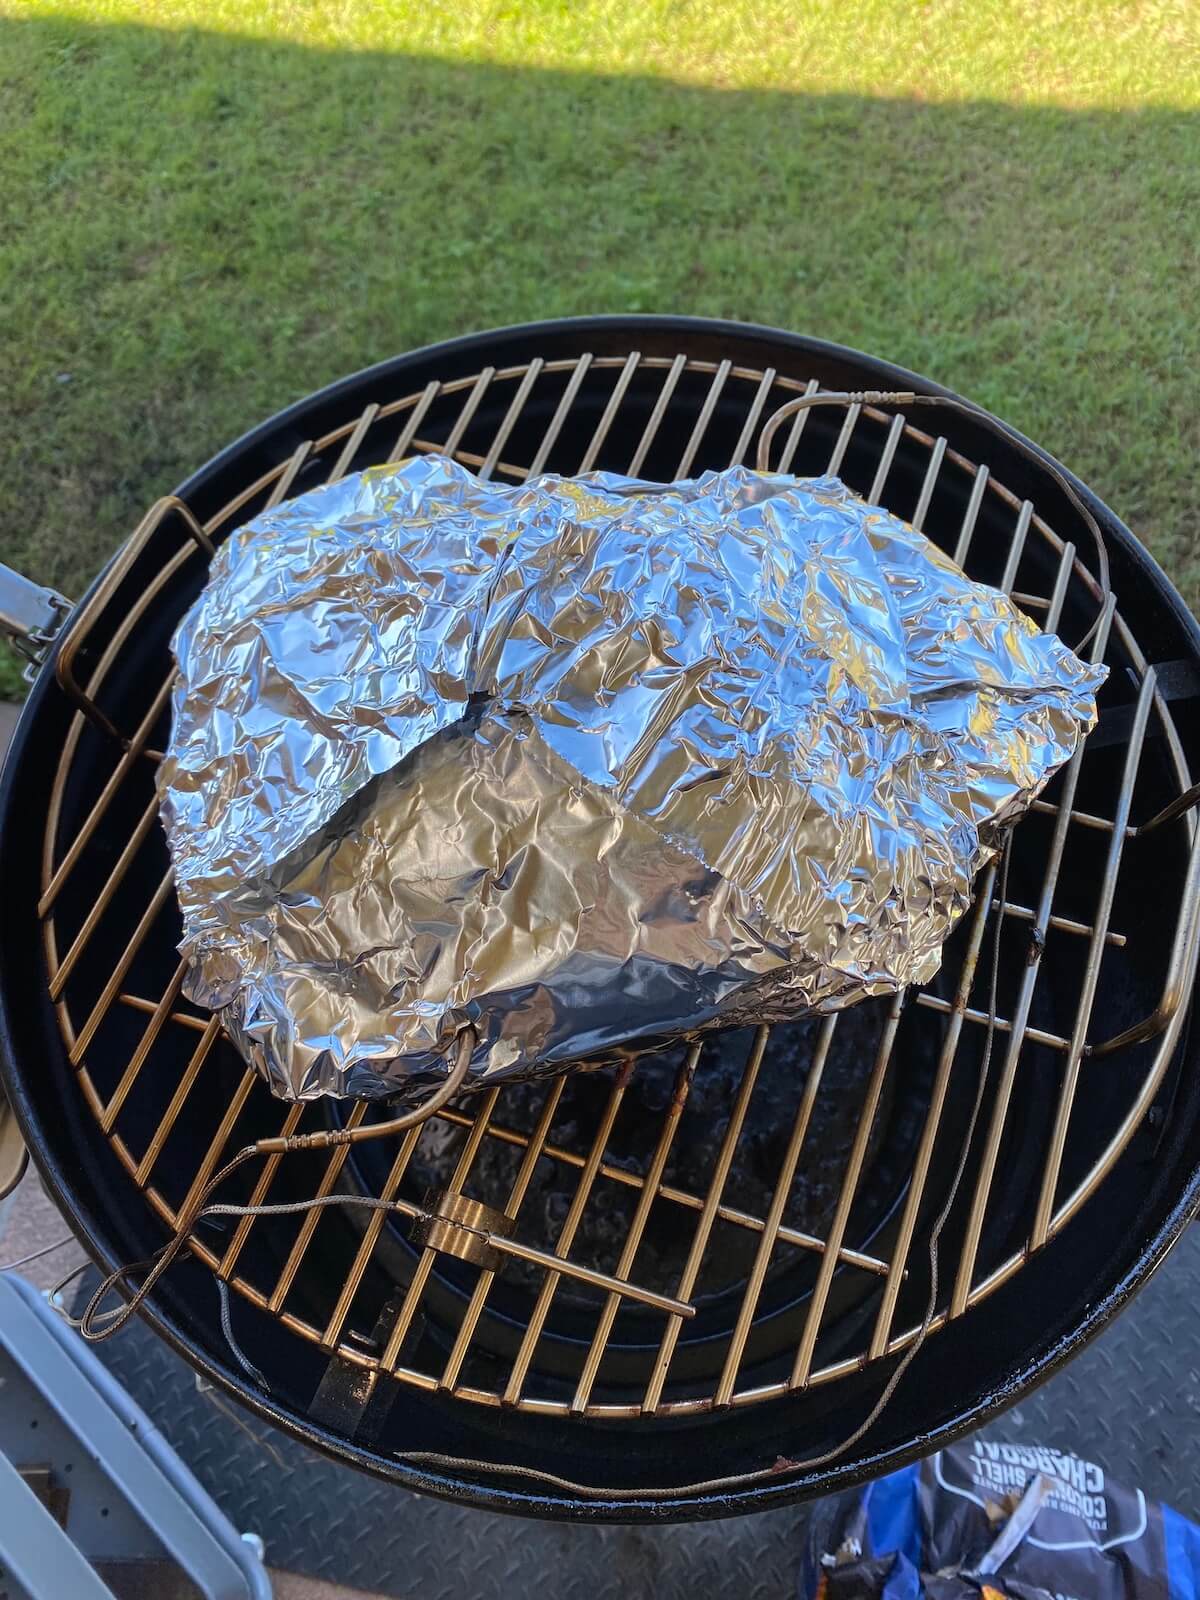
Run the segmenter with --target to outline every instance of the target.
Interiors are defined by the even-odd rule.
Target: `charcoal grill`
[[[26,589],[20,623],[42,665],[12,745],[0,796],[0,1038],[5,1086],[45,1181],[97,1260],[109,1267],[151,1256],[231,1154],[251,1141],[317,1133],[312,1148],[271,1152],[234,1172],[215,1198],[275,1211],[203,1220],[142,1310],[197,1368],[269,1419],[354,1464],[417,1488],[534,1514],[629,1519],[730,1514],[850,1483],[930,1449],[1012,1400],[1100,1328],[1170,1248],[1200,1195],[1200,1084],[1186,1024],[1200,928],[1200,837],[1192,813],[1200,632],[1161,573],[1114,514],[1045,458],[971,412],[858,402],[796,411],[777,432],[771,464],[804,475],[828,471],[924,530],[976,578],[1004,586],[1038,621],[1110,666],[1098,730],[1014,833],[1006,879],[989,870],[932,986],[824,1020],[717,1036],[620,1067],[473,1094],[392,1139],[328,1143],[387,1116],[377,1105],[280,1105],[182,992],[178,914],[154,798],[154,768],[166,736],[171,635],[223,537],[262,508],[367,465],[436,449],[500,479],[605,468],[666,480],[753,459],[765,423],[786,401],[824,390],[947,392],[885,362],[772,330],[683,319],[626,318],[540,324],[459,340],[387,362],[298,403],[232,446],[151,511],[78,608]],[[1101,527],[1112,570],[1102,583],[1077,493]],[[932,1297],[928,1236],[949,1199]]]

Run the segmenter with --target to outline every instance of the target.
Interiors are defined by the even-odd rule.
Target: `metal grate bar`
[[[476,380],[443,447],[444,454],[452,457],[458,449],[467,429],[487,390],[495,374],[495,368],[490,366],[483,369]]]
[[[286,497],[299,472],[311,453],[314,444],[310,439],[303,442],[296,448],[288,462],[284,471],[275,484],[267,501],[265,509],[273,509]]]
[[[257,1079],[257,1075],[252,1068],[247,1067],[200,1164],[176,1216],[188,1214],[215,1170],[238,1118]]]
[[[1064,932],[1076,936],[1091,938],[1096,931],[1093,925],[1083,923],[1054,914],[1048,921],[1048,928]],[[1005,915],[1020,920],[1032,921],[1037,917],[1034,909],[1007,901],[1002,908]],[[1105,929],[1103,936],[1104,941],[1114,947],[1120,948],[1125,946],[1127,942],[1126,935]],[[1001,909],[999,901],[992,901],[992,909]]]
[[[857,1191],[881,1091],[891,1058],[892,1049],[904,1005],[904,996],[900,993],[893,1001],[882,1033],[874,1067],[859,1114],[853,1142],[828,1239],[829,1247],[821,1261],[791,1375],[792,1387],[805,1387],[810,1379],[813,1356],[837,1262],[836,1251],[842,1240]]]
[[[892,466],[899,441],[905,429],[905,417],[901,414],[896,414],[891,420],[884,446],[867,498],[872,503],[878,503]]]
[[[412,440],[433,403],[441,391],[442,385],[434,379],[426,385],[399,434],[388,459],[389,463],[399,462],[408,454]]]
[[[741,1079],[708,1190],[677,1291],[678,1299],[690,1301],[697,1282],[713,1225],[718,1213],[718,1204],[726,1183],[769,1036],[768,1027],[760,1027]],[[683,1323],[681,1318],[673,1314],[668,1320],[653,1371],[643,1399],[642,1410],[644,1414],[653,1414],[659,1406],[665,1381]]]
[[[535,358],[524,375],[505,416],[479,469],[479,478],[486,480],[490,478],[499,461],[501,453],[527,401],[530,392],[544,366],[542,358]]]
[[[1098,982],[1132,797],[1156,687],[1156,673],[1150,668],[1142,681],[1130,735],[1119,798],[1095,918],[1094,930],[1081,987],[1076,1016],[1035,1214],[1030,1247],[1037,1249],[1047,1240],[1086,1039]]]
[[[661,390],[628,469],[628,475],[635,478],[639,475],[647,454],[657,434],[668,405],[687,362],[687,357],[678,354],[674,359],[666,376]]]
[[[775,470],[781,474],[789,472],[801,437],[811,413],[811,409],[802,409],[796,415],[793,421],[779,462]],[[820,387],[818,379],[810,379],[804,390],[805,395],[815,394]]]
[[[221,1259],[218,1270],[220,1277],[227,1278],[232,1273],[256,1218],[251,1213],[240,1218],[224,1255]],[[264,1163],[250,1196],[249,1206],[263,1205],[282,1157],[282,1153],[269,1155]],[[295,1132],[306,1107],[304,1103],[296,1103],[290,1106],[279,1132],[281,1137],[289,1137]]]
[[[776,368],[770,367],[763,372],[741,433],[729,460],[729,466],[736,466],[742,464],[751,441],[757,429],[768,397],[776,379]]]
[[[106,1014],[130,966],[153,924],[167,903],[173,887],[173,873],[168,869],[116,964],[98,1000],[71,1048],[69,1056],[72,1065],[78,1065]]]
[[[986,1012],[968,1007],[962,1014],[964,1021],[985,1027],[992,1025],[999,1032],[1007,1034],[1012,1032],[1013,1020],[997,1015],[994,1019]],[[1067,1038],[1026,1025],[1023,1036],[1030,1041],[1064,1053],[1069,1049],[1069,1042]],[[938,996],[922,991],[913,997],[914,1004],[924,1008],[948,1014],[953,1010],[952,1003]]]
[[[156,796],[151,799],[93,903],[76,936],[50,981],[49,992],[52,999],[60,998],[67,981],[128,870],[132,861],[149,834],[158,816],[158,802]]]
[[[535,1169],[540,1158],[565,1085],[565,1077],[559,1076],[552,1084],[533,1133],[527,1145],[505,1209],[505,1215],[513,1220],[517,1218]],[[496,1274],[491,1268],[482,1268],[440,1380],[440,1387],[451,1389],[457,1384],[461,1369]]]
[[[840,470],[845,453],[862,410],[861,404],[856,403],[848,407],[839,433],[835,443],[826,469],[829,475],[836,476]]]
[[[960,532],[953,559],[960,568],[965,567],[979,512],[989,480],[988,467],[980,465],[976,471],[972,489],[960,528]]]
[[[396,1363],[418,1307],[438,1251],[427,1245],[422,1251],[404,1299],[391,1330],[380,1363],[385,1370],[391,1369]],[[483,1104],[468,1133],[448,1187],[451,1192],[460,1192],[468,1177],[483,1139],[500,1091],[496,1086],[486,1094]]]
[[[925,516],[929,506],[945,452],[946,440],[942,438],[937,441],[923,477],[918,503],[911,520],[911,526],[918,532],[922,531]]]
[[[720,1407],[730,1403],[770,1259],[777,1242],[780,1224],[790,1193],[797,1165],[819,1090],[828,1053],[838,1019],[833,1014],[823,1022],[792,1128],[789,1144],[782,1162],[760,1241],[743,1296],[723,1367],[714,1395],[714,1404]]]
[[[750,1230],[761,1232],[764,1226],[762,1219],[723,1203],[718,1205],[716,1213],[719,1219]],[[779,1241],[807,1250],[824,1252],[825,1241],[781,1223]],[[658,1197],[701,1212],[707,1203],[699,1196],[671,1185],[662,1184]],[[841,1259],[847,1264],[878,1273],[887,1272],[886,1262],[866,1253],[846,1248],[841,1251]],[[601,1161],[597,1175],[629,1187],[641,1188],[642,1178],[625,1168]],[[574,1151],[547,1143],[542,1153],[551,1160],[580,1169],[586,1165],[587,1158]],[[517,1131],[493,1124],[488,1130],[489,1136],[522,1148],[527,1144],[527,1137]],[[468,1115],[443,1107],[436,1115],[439,1119],[468,1127],[473,1119]],[[1062,1040],[1064,1050],[1068,1041]]]
[[[1096,831],[1112,832],[1113,827],[1112,820],[1068,807],[1068,820],[1073,824]],[[1057,815],[1062,808],[1056,803],[1039,799],[1032,802],[1031,810],[1051,815]]]
[[[996,877],[995,863],[986,868],[974,908],[969,938],[932,1089],[929,1108],[908,1189],[897,1238],[874,1327],[867,1358],[877,1359],[886,1353],[900,1289],[905,1274],[915,1226],[924,1195],[933,1149],[938,1135],[945,1100],[961,1034],[963,1020],[978,964],[984,932],[995,903],[992,898]]]
[[[608,434],[641,358],[641,352],[631,351],[626,359],[608,402],[578,469],[579,474],[587,473],[593,469],[601,448]]]
[[[970,996],[989,913],[1015,914],[1025,909],[993,901],[996,878],[995,864],[988,868],[978,892],[969,939],[953,1003],[931,1095],[931,1101],[903,1211],[898,1235],[868,1351],[868,1359],[876,1359],[886,1352],[897,1301],[926,1184],[929,1167]],[[935,449],[914,516],[914,526],[920,527],[932,498],[932,474],[940,467],[946,441],[941,440],[942,450]],[[816,1337],[809,1318],[793,1378],[802,1370],[805,1382],[810,1376]],[[1074,549],[1068,544],[1060,557],[1056,590],[1058,606],[1051,611],[1055,621],[1063,601],[1067,576],[1072,569]],[[1007,565],[1002,586],[1010,590],[1016,574],[1016,562]],[[969,504],[964,525],[974,526],[975,516]],[[830,1242],[838,1241],[836,1218]],[[972,497],[982,492],[977,478]],[[981,1016],[985,1026],[991,1019]]]
[[[367,406],[355,425],[327,478],[327,482],[335,482],[345,476],[367,432],[378,415],[380,408],[378,403],[373,402]]]
[[[106,1133],[111,1133],[122,1107],[158,1037],[180,991],[188,966],[187,961],[181,961],[168,985],[124,1071],[112,1096],[101,1116],[101,1125]]]
[[[118,1003],[145,1013],[153,1013],[158,1003],[123,990],[117,997]],[[182,1026],[192,1031],[203,1032],[207,1024],[204,1018],[179,1011],[171,1011],[168,1020],[173,1024]]]
[[[529,476],[536,476],[543,471],[550,452],[558,438],[565,420],[573,405],[579,390],[594,359],[591,353],[583,353],[575,364],[571,377],[529,469]]]
[[[945,454],[947,443],[945,437],[939,436],[935,441],[929,464],[925,474],[917,505],[911,520],[913,528],[922,530]]]
[[[1011,592],[1024,548],[1032,516],[1033,508],[1031,502],[1025,500],[1021,506],[1002,577],[1000,587],[1006,593]]]
[[[186,1099],[208,1055],[221,1032],[221,1025],[218,1018],[212,1017],[204,1027],[202,1036],[197,1044],[148,1145],[144,1155],[135,1170],[135,1180],[139,1187],[144,1187]]]
[[[386,1213],[381,1210],[371,1212],[358,1250],[322,1336],[322,1344],[335,1347],[340,1336],[351,1305],[375,1248],[386,1219]],[[403,1179],[423,1130],[422,1124],[417,1124],[405,1134],[386,1180],[381,1188],[379,1199],[390,1200],[395,1196]]]
[[[276,1313],[284,1302],[323,1213],[320,1209],[312,1209],[305,1214],[296,1238],[281,1270],[268,1301],[268,1309]],[[334,1147],[328,1159],[320,1182],[314,1194],[318,1198],[323,1198],[331,1193],[349,1153],[349,1145],[343,1144]],[[368,1101],[356,1101],[347,1115],[345,1125],[348,1130],[361,1125],[368,1108]]]
[[[1041,965],[1040,960],[1025,968],[1014,1014],[1010,1040],[997,1090],[986,1143],[980,1165],[950,1305],[951,1316],[958,1317],[966,1308],[982,1233],[982,1229],[1021,1048],[1026,1035],[1029,1013]],[[1082,745],[1064,771],[1062,810],[1056,819],[1047,856],[1046,870],[1034,928],[1044,936],[1047,920],[1050,915],[1067,832],[1067,822],[1087,744]],[[1102,660],[1115,607],[1111,595],[1091,649],[1092,661]]]
[[[702,408],[674,475],[677,480],[685,479],[690,472],[696,453],[708,427],[731,368],[731,362],[727,359],[721,362],[711,384]]]
[[[629,1278],[683,1112],[701,1053],[701,1045],[693,1045],[676,1076],[671,1101],[661,1124],[658,1141],[640,1193],[638,1203],[625,1238],[615,1275],[623,1280]],[[574,1414],[582,1414],[586,1409],[619,1307],[619,1295],[610,1293],[603,1306],[577,1386],[571,1409]]]
[[[631,1059],[619,1069],[555,1247],[555,1256],[565,1260],[590,1196],[599,1165],[627,1088],[635,1063]],[[504,1404],[515,1404],[519,1401],[528,1370],[560,1279],[560,1273],[551,1271],[547,1273],[511,1370],[503,1396]]]
[[[80,827],[54,873],[38,904],[38,917],[45,917],[52,908],[65,882],[74,868],[116,793],[138,760],[151,732],[169,697],[174,677],[173,672],[159,691],[118,762],[91,811]]]

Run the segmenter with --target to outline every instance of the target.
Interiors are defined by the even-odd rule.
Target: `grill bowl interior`
[[[983,1114],[942,1244],[936,1326],[877,1423],[837,1460],[808,1470],[771,1467],[828,1451],[863,1421],[921,1320],[929,1291],[928,1231],[950,1188],[981,1066],[994,915],[967,915],[927,993],[847,1013],[823,1045],[820,1024],[721,1038],[704,1046],[630,1264],[620,1265],[685,1056],[680,1048],[642,1062],[623,1091],[565,1259],[674,1295],[701,1225],[710,1229],[664,1374],[665,1314],[622,1296],[588,1374],[606,1292],[561,1276],[519,1381],[513,1379],[548,1276],[541,1266],[505,1267],[478,1308],[479,1268],[412,1244],[403,1218],[353,1212],[201,1225],[194,1254],[156,1289],[150,1312],[189,1357],[282,1424],[362,1465],[416,1485],[548,1514],[643,1516],[719,1514],[829,1487],[901,1459],[1004,1402],[1097,1327],[1168,1245],[1196,1191],[1197,1119],[1182,1003],[1153,1036],[1093,1059],[1080,1052],[1155,1015],[1173,958],[1192,976],[1184,892],[1194,834],[1187,816],[1138,837],[1127,832],[1189,787],[1197,641],[1191,618],[1125,528],[1100,506],[1119,606],[1108,628],[1101,728],[1087,745],[1064,821],[1062,774],[1015,835],[998,967],[998,1016],[1026,1024],[996,1035]],[[252,1138],[278,1133],[288,1116],[179,992],[178,920],[153,803],[153,754],[165,740],[169,634],[204,580],[204,559],[178,512],[169,509],[150,526],[136,556],[83,609],[56,667],[35,688],[5,773],[0,849],[9,914],[0,938],[6,1082],[46,1179],[100,1257],[116,1262],[147,1257],[204,1174]],[[613,468],[665,479],[751,456],[761,421],[806,386],[934,389],[879,362],[767,330],[636,319],[518,329],[416,354],[338,385],[256,431],[183,486],[179,497],[216,539],[268,502],[405,450],[441,444],[480,470]],[[798,474],[828,470],[922,526],[978,579],[1005,584],[1074,643],[1097,611],[1086,534],[1052,479],[965,416],[937,413],[938,435],[873,412],[817,409],[783,439]],[[260,1200],[455,1189],[503,1208],[550,1095],[559,1097],[518,1209],[518,1237],[554,1250],[615,1093],[612,1069],[467,1099],[400,1151],[390,1140],[248,1167],[220,1198]],[[271,1386],[265,1394],[238,1369],[221,1333],[214,1268],[230,1282],[237,1341]],[[705,1209],[748,1061],[758,1073],[719,1201]],[[133,744],[132,753],[76,709],[67,690],[99,675],[89,697]],[[290,1114],[292,1128],[381,1112],[324,1106]],[[1053,876],[1042,958],[1030,966],[1031,933]],[[1065,1085],[1074,1081],[1060,1151],[1053,1136]]]

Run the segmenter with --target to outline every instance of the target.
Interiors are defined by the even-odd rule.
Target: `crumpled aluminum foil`
[[[997,840],[1091,729],[1104,668],[1083,663],[994,590],[973,583],[923,536],[830,478],[803,481],[738,468],[667,486],[599,474],[512,486],[481,481],[448,459],[429,456],[344,479],[263,514],[231,536],[174,641],[180,671],[159,793],[184,917],[189,996],[221,1012],[234,1039],[282,1097],[383,1096],[443,1080],[461,1028],[477,1028],[472,1080],[524,1075],[713,1025],[788,1018],[927,982]]]

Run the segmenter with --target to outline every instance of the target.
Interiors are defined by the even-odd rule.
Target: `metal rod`
[[[674,360],[666,376],[661,390],[628,469],[628,476],[636,478],[640,473],[647,454],[657,434],[668,405],[687,362],[687,357],[678,354]]]
[[[794,419],[776,470],[780,473],[789,472],[803,432],[806,426],[809,414],[807,410],[801,410]],[[819,391],[819,381],[815,378],[809,380],[804,391],[805,398],[815,394]],[[767,470],[761,453],[761,435],[757,465],[759,471]]]
[[[554,1254],[560,1263],[567,1256],[590,1195],[597,1171],[635,1064],[630,1060],[619,1069],[556,1244]],[[512,1367],[503,1395],[504,1404],[515,1404],[519,1399],[531,1361],[559,1281],[559,1272],[551,1270],[544,1281]]]
[[[372,402],[365,409],[354,426],[327,477],[326,481],[332,483],[340,480],[347,472],[367,432],[378,415],[380,410],[379,403]]]
[[[966,1309],[999,1149],[1006,1124],[1007,1113],[1041,963],[1037,962],[1025,967],[1013,1016],[1009,1045],[997,1086],[986,1142],[980,1164],[951,1299],[951,1317],[957,1317]],[[1062,791],[1062,810],[1055,820],[1034,927],[1043,937],[1052,906],[1067,830],[1067,823],[1087,744],[1082,745],[1065,769]],[[1111,595],[1092,643],[1090,655],[1094,661],[1102,660],[1114,608]]]
[[[641,358],[641,352],[631,351],[626,359],[600,421],[577,469],[581,475],[592,470]]]
[[[678,465],[675,475],[676,479],[685,479],[689,474],[697,451],[711,420],[714,411],[731,369],[731,362],[723,359],[710,386],[701,410]]]
[[[412,440],[434,401],[442,390],[442,386],[437,380],[431,380],[425,387],[407,419],[388,457],[389,463],[399,462],[408,454]]]
[[[400,1308],[390,1331],[386,1347],[381,1358],[381,1366],[387,1371],[395,1365],[422,1297],[427,1280],[438,1252],[428,1244],[422,1250]],[[468,1132],[448,1186],[451,1192],[460,1192],[470,1173],[500,1092],[497,1086],[487,1092],[481,1109]]]
[[[1108,832],[1112,831],[1113,824],[1109,819],[1068,807],[1068,820],[1073,824],[1089,830]],[[1038,799],[1032,803],[1030,810],[1048,815],[1057,816],[1061,808],[1058,804]]]
[[[727,1180],[769,1036],[769,1029],[763,1025],[756,1031],[754,1043],[740,1082],[728,1123],[677,1291],[679,1300],[689,1301],[693,1295],[718,1209],[718,1203]],[[682,1326],[682,1319],[673,1315],[667,1323],[641,1408],[644,1414],[653,1414],[659,1406],[665,1381]]]
[[[621,1280],[629,1279],[665,1166],[682,1116],[701,1051],[700,1045],[693,1045],[677,1074],[670,1103],[660,1125],[658,1140],[622,1248],[615,1274]],[[613,1291],[604,1302],[577,1385],[571,1408],[574,1415],[582,1414],[586,1408],[609,1339],[620,1301],[619,1295]]]
[[[1032,503],[1025,499],[1020,509],[1014,534],[1010,544],[1000,587],[1008,594],[1014,586],[1017,572],[1024,549],[1033,511]],[[1060,581],[1065,581],[1061,575],[1065,572],[1069,580],[1069,570],[1063,562],[1059,564]]]
[[[267,501],[265,509],[273,509],[287,496],[299,472],[312,452],[312,440],[306,440],[297,446],[287,463],[283,472],[276,482]]]
[[[967,1008],[963,1013],[964,1021],[981,1026],[990,1026],[1002,1033],[1011,1033],[1013,1028],[1012,1019],[999,1016],[992,1018],[986,1012],[973,1008]],[[1026,1025],[1023,1036],[1030,1041],[1064,1053],[1070,1049],[1070,1039]],[[938,996],[922,991],[913,997],[913,1004],[948,1015],[953,1008],[952,1003]]]
[[[101,1117],[101,1125],[106,1133],[110,1132],[162,1028],[181,989],[188,965],[187,961],[181,961],[148,1023]]]
[[[829,1232],[829,1248],[821,1261],[792,1370],[792,1387],[806,1387],[810,1376],[813,1356],[837,1262],[836,1251],[844,1235],[864,1164],[881,1091],[891,1058],[892,1050],[905,999],[901,993],[893,1001],[881,1036],[874,1067],[859,1115],[834,1217]]]
[[[529,476],[537,476],[543,471],[550,452],[556,442],[566,417],[571,409],[584,379],[594,359],[589,351],[580,356],[576,362],[567,386],[529,469]]]
[[[986,867],[974,907],[970,934],[940,1055],[930,1099],[930,1104],[914,1164],[899,1228],[868,1351],[868,1359],[877,1359],[886,1352],[897,1302],[928,1177],[933,1151],[939,1131],[944,1105],[962,1030],[963,1020],[974,979],[989,913],[996,903],[992,898],[997,870],[994,863]]]
[[[546,1252],[529,1247],[516,1240],[496,1234],[486,1234],[486,1242],[502,1253],[543,1268],[548,1272],[547,1282],[556,1284],[564,1276],[636,1301],[651,1308],[687,1318],[695,1316],[695,1308],[672,1297],[649,1290],[639,1285],[573,1262],[563,1262],[553,1265],[555,1259]]]
[[[268,1309],[276,1313],[284,1303],[322,1214],[319,1209],[313,1209],[304,1216],[296,1238],[280,1271],[268,1300]],[[331,1193],[349,1154],[349,1144],[343,1143],[332,1148],[319,1184],[314,1193],[318,1199]],[[368,1108],[368,1101],[356,1101],[350,1110],[345,1125],[348,1130],[353,1130],[361,1124]]]
[[[78,1065],[106,1014],[130,966],[151,928],[166,905],[173,888],[173,872],[167,871],[111,973],[87,1020],[77,1036],[68,1054],[72,1065]]]
[[[782,1223],[779,1230],[779,1242],[819,1253],[825,1251],[825,1240]],[[721,1220],[751,1231],[762,1232],[763,1219],[724,1203],[717,1205],[716,1215]],[[865,1252],[844,1248],[841,1252],[842,1262],[880,1275],[887,1272],[886,1262]],[[673,1185],[662,1184],[659,1191],[659,1197],[693,1210],[702,1211],[707,1203],[703,1198]],[[642,1180],[639,1175],[619,1166],[601,1161],[597,1175],[632,1188],[641,1188]],[[583,1168],[587,1159],[579,1153],[548,1143],[543,1153],[551,1160],[577,1168]],[[523,1148],[527,1141],[524,1134],[493,1124],[489,1129],[489,1137]],[[444,1109],[438,1113],[442,1120],[468,1127],[471,1119],[467,1114]]]
[[[1143,679],[1135,709],[1111,839],[1095,915],[1094,928],[1080,991],[1072,1036],[1034,1218],[1030,1245],[1035,1249],[1046,1243],[1079,1074],[1105,947],[1105,936],[1112,908],[1127,822],[1155,689],[1155,673],[1152,667]]]
[[[524,375],[505,416],[479,469],[480,479],[488,480],[495,469],[501,453],[525,405],[531,390],[544,366],[543,358],[535,358],[530,364]]]
[[[823,1021],[772,1198],[730,1340],[724,1365],[714,1393],[714,1404],[722,1407],[730,1402],[770,1260],[778,1238],[779,1227],[789,1197],[796,1168],[819,1090],[826,1060],[838,1019],[834,1014]]]
[[[765,404],[776,379],[776,368],[768,367],[762,374],[742,430],[729,461],[731,467],[741,465],[759,423]]]
[[[846,450],[862,410],[862,406],[856,403],[848,408],[831,454],[827,468],[828,475],[834,476],[840,471]]]
[[[229,1244],[219,1263],[218,1275],[227,1280],[232,1274],[255,1220],[254,1215],[247,1215],[239,1219]],[[253,1207],[264,1203],[283,1154],[273,1154],[266,1157],[247,1204]],[[296,1130],[306,1108],[305,1103],[300,1102],[289,1106],[281,1130],[283,1137],[290,1137]]]
[[[135,995],[127,991],[122,991],[117,997],[117,1002],[130,1008],[145,1013],[154,1013],[157,1003],[141,996]],[[171,1011],[168,1020],[172,1023],[197,1032],[203,1032],[208,1024],[204,1018],[179,1011]]]
[[[49,983],[49,994],[55,1001],[60,997],[73,970],[115,894],[137,852],[145,841],[158,817],[158,801],[155,795],[150,800],[129,839],[122,850],[99,893],[94,900],[84,921]]]
[[[1060,931],[1076,936],[1090,938],[1095,931],[1093,926],[1060,916],[1054,915],[1049,918],[1048,927]],[[1032,921],[1036,915],[1034,909],[1008,902],[1001,908],[998,901],[992,901],[993,909],[1003,909],[1004,915],[1021,920]],[[1127,943],[1127,936],[1106,929],[1103,940],[1112,947],[1123,948]]]
[[[65,882],[70,875],[117,791],[137,762],[138,757],[169,697],[174,678],[173,671],[163,683],[91,810],[77,831],[42,895],[38,907],[38,917],[45,917],[52,908]]]
[[[490,366],[482,370],[463,405],[443,448],[446,455],[453,456],[459,445],[495,374],[495,368]]]
[[[900,438],[904,432],[905,424],[904,417],[897,413],[891,420],[884,446],[867,499],[873,503],[878,503],[892,466]]]
[[[518,1216],[558,1107],[565,1084],[565,1078],[560,1076],[553,1080],[534,1131],[527,1144],[505,1208],[505,1216],[515,1221]],[[442,1372],[439,1386],[451,1390],[457,1384],[461,1369],[495,1277],[495,1271],[485,1267],[480,1273],[451,1351]]]
[[[214,1016],[203,1029],[202,1037],[197,1044],[147,1147],[133,1174],[139,1187],[144,1187],[170,1133],[181,1109],[201,1069],[221,1031],[220,1021]]]
[[[254,1069],[248,1067],[243,1074],[238,1086],[230,1100],[176,1216],[186,1216],[191,1212],[205,1186],[217,1167],[217,1163],[227,1144],[234,1126],[257,1079]]]
[[[386,1219],[386,1212],[374,1211],[370,1216],[352,1266],[345,1279],[322,1336],[322,1343],[331,1347],[337,1345],[349,1310],[375,1248]],[[395,1196],[407,1170],[413,1153],[424,1131],[424,1125],[415,1125],[405,1134],[387,1177],[380,1191],[380,1199],[389,1200]]]

